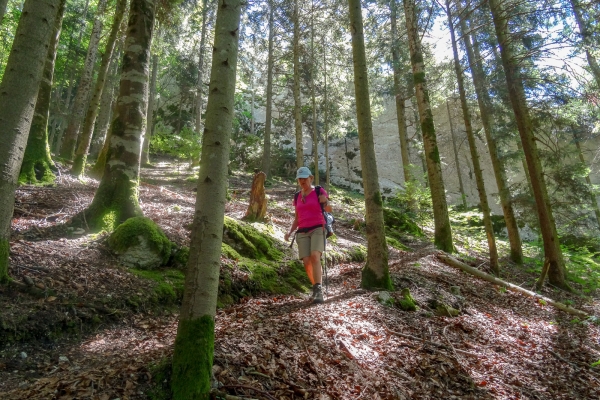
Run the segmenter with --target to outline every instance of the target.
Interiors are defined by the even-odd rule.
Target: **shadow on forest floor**
[[[412,241],[411,252],[391,250],[389,264],[396,291],[390,293],[398,305],[401,289],[409,288],[419,308],[415,313],[378,303],[377,294],[360,289],[360,276],[364,262],[336,262],[329,266],[328,297],[323,305],[311,305],[306,294],[283,295],[274,294],[243,298],[240,303],[217,311],[214,376],[221,391],[232,395],[284,399],[484,399],[488,398],[561,399],[600,398],[599,372],[591,365],[600,359],[600,329],[596,324],[577,320],[535,300],[476,279],[440,262],[429,242]],[[155,388],[158,370],[153,367],[169,360],[177,326],[177,305],[156,302],[156,283],[139,277],[120,265],[105,247],[102,235],[69,231],[68,220],[91,201],[97,181],[79,181],[63,175],[53,188],[20,187],[17,193],[17,207],[12,227],[10,276],[38,288],[35,295],[1,286],[0,393],[1,399],[112,399],[117,398],[146,399]],[[143,170],[140,200],[144,213],[158,223],[172,241],[180,245],[189,245],[189,226],[194,212],[193,171],[179,172],[162,163]],[[274,238],[281,241],[292,220],[291,202],[295,187],[284,184],[269,191],[269,227]],[[357,209],[345,209],[344,203],[333,197],[334,213],[343,218],[337,227],[338,241],[331,243],[331,253],[366,244],[364,234],[342,221],[363,217]],[[231,177],[232,196],[226,207],[227,216],[240,219],[247,206],[252,175],[237,173]],[[545,288],[544,295],[572,301],[574,306],[598,316],[598,299],[585,299]],[[502,272],[517,284],[532,279],[526,271],[505,263]],[[443,302],[461,311],[458,317],[436,316],[434,304]],[[475,266],[485,263],[485,254],[469,254]]]

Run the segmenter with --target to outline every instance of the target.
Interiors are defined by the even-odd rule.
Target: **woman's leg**
[[[314,269],[313,265],[311,261],[312,260],[312,256],[308,256],[303,258],[302,259],[308,278],[313,286],[315,284],[315,280],[313,271]],[[319,274],[319,280],[316,282],[320,282],[320,276]]]
[[[312,265],[312,274],[308,276],[312,276],[311,282],[312,282],[314,286],[315,283],[322,284],[322,276],[321,255],[321,251],[311,251],[311,254],[309,258]],[[305,267],[306,269],[306,262]],[[307,271],[308,274],[308,268]]]

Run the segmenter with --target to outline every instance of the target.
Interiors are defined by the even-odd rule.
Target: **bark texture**
[[[349,0],[350,30],[352,40],[354,75],[354,80],[362,175],[364,190],[366,214],[367,249],[368,258],[365,266],[362,271],[361,286],[367,289],[392,289],[393,285],[389,275],[388,253],[383,216],[383,205],[379,184],[374,145],[369,93],[368,78],[365,51],[361,1],[357,0]]]
[[[144,139],[142,154],[142,165],[149,165],[150,161],[149,156],[149,150],[151,138],[153,133],[155,100],[156,98],[156,88],[158,65],[158,56],[154,55],[152,58],[152,72],[150,82],[148,105],[147,116],[147,125],[146,132]]]
[[[55,178],[53,170],[56,168],[52,160],[48,140],[48,122],[55,62],[61,30],[66,0],[61,0],[59,6],[53,34],[51,36],[50,42],[38,93],[36,104],[20,174],[19,181],[32,184],[53,182]]]
[[[127,0],[117,0],[113,22],[102,58],[92,96],[89,103],[81,132],[79,136],[79,142],[75,154],[74,162],[70,173],[77,176],[83,175],[92,138],[94,127],[98,113],[103,91],[105,87],[111,61],[122,23],[126,10]]]
[[[0,281],[4,282],[8,280],[8,263],[11,219],[13,213],[15,192],[31,125],[43,70],[49,49],[50,38],[54,30],[60,0],[25,0],[22,14],[18,24],[14,40],[0,87]]]
[[[208,399],[212,372],[214,337],[214,317],[216,312],[222,239],[226,198],[230,139],[233,118],[240,17],[242,5],[241,0],[219,0],[215,30],[215,37],[200,168],[195,213],[193,222],[190,252],[185,281],[184,293],[173,357],[172,387],[174,400]],[[188,329],[197,324],[205,327],[201,329]]]
[[[103,228],[109,231],[129,218],[143,215],[138,200],[138,191],[141,149],[145,130],[148,92],[148,80],[150,65],[150,48],[153,32],[155,3],[150,0],[131,0],[128,26],[124,49],[124,54],[119,93],[116,105],[115,116],[112,123],[108,151],[104,173],[91,205],[85,212],[85,222],[93,229]]]
[[[526,159],[532,187],[536,203],[539,222],[544,245],[545,257],[548,263],[548,277],[551,284],[564,289],[571,290],[566,282],[566,271],[550,203],[542,167],[537,148],[533,125],[528,110],[523,82],[509,36],[507,10],[503,10],[499,0],[490,0],[489,3],[496,33],[500,46],[501,58],[510,98]]]
[[[73,109],[70,115],[69,123],[64,135],[60,151],[60,157],[67,160],[72,160],[73,158],[86,108],[87,101],[92,83],[94,68],[103,26],[103,16],[106,6],[107,0],[99,0],[98,5],[97,14],[93,26],[83,71],[77,89],[74,101]]]
[[[422,135],[424,144],[426,169],[432,198],[435,230],[434,235],[435,246],[439,249],[448,252],[453,252],[452,235],[449,220],[444,184],[441,169],[441,163],[427,86],[422,51],[417,26],[416,12],[414,0],[404,0],[404,6],[412,69]]]

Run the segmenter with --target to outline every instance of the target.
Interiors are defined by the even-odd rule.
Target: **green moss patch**
[[[181,270],[173,269],[150,270],[132,269],[130,271],[137,276],[141,278],[151,280],[158,284],[154,287],[154,292],[150,299],[150,301],[156,304],[166,305],[179,304],[183,297],[183,290],[185,278],[184,274]],[[135,307],[137,299],[133,298],[128,300],[130,304]]]
[[[398,250],[407,251],[409,251],[412,250],[403,244],[398,240],[392,237],[386,237],[386,241],[388,245]]]
[[[277,244],[273,238],[260,232],[249,224],[237,221],[229,217],[225,217],[224,224],[224,230],[223,241],[241,255],[255,260],[278,261],[283,258],[283,252],[277,248]]]
[[[408,288],[404,288],[403,290],[402,288],[401,294],[402,298],[398,303],[399,308],[405,311],[416,311],[417,309],[416,303],[412,296],[411,296],[410,292]]]

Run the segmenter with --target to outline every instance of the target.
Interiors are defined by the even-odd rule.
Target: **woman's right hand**
[[[284,236],[284,240],[287,242],[289,240],[290,232],[286,233]]]

